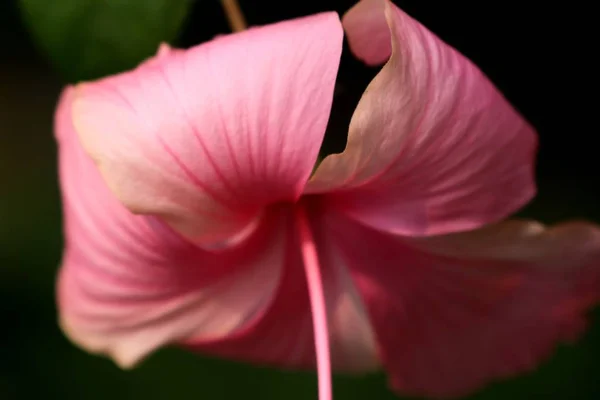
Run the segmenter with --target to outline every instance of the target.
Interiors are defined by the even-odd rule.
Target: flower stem
[[[221,0],[221,3],[228,20],[230,26],[233,32],[237,32],[245,30],[247,26],[244,16],[237,0]]]
[[[319,400],[332,400],[331,370],[329,336],[327,322],[326,307],[321,272],[315,243],[307,217],[303,208],[299,207],[297,213],[298,228],[300,236],[301,247],[310,300],[317,362],[319,396]]]

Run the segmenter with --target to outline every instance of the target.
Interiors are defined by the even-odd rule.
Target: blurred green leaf
[[[93,79],[132,68],[144,59],[155,53],[160,42],[170,42],[176,37],[184,21],[191,4],[191,0],[51,0],[19,0],[22,14],[36,41],[67,80],[72,82]]]

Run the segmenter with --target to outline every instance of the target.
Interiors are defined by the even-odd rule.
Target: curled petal
[[[337,13],[324,13],[224,36],[186,51],[171,51],[163,45],[157,56],[130,72],[79,86],[76,90],[74,105],[74,123],[84,149],[94,159],[109,187],[123,204],[134,213],[160,216],[179,232],[203,245],[216,245],[231,238],[249,227],[255,227],[265,205],[282,201],[295,201],[300,195],[313,168],[329,116],[342,44],[342,29]]]
[[[344,16],[343,22],[353,53],[371,65],[390,58],[366,90],[351,120],[347,147],[343,153],[328,156],[317,169],[307,188],[309,193],[334,191],[327,197],[337,208],[368,225],[393,233],[416,236],[455,232],[476,228],[503,218],[525,204],[535,193],[533,164],[538,141],[534,131],[509,104],[480,70],[459,53],[388,1],[380,0],[362,0]]]
[[[185,240],[157,218],[131,214],[110,192],[92,161],[81,147],[73,129],[70,116],[70,104],[74,96],[73,90],[67,89],[62,97],[57,114],[56,128],[59,145],[60,175],[64,206],[66,247],[58,284],[58,295],[61,325],[72,340],[89,351],[111,355],[122,367],[130,366],[160,346],[192,337],[213,340],[234,334],[259,319],[272,300],[281,280],[285,252],[284,239],[278,234],[286,215],[275,211],[267,213],[254,235],[233,250],[221,253],[208,252]]]
[[[330,226],[368,309],[381,353],[382,362],[388,372],[391,384],[398,393],[439,398],[452,398],[466,395],[495,379],[508,377],[533,368],[550,355],[557,343],[575,340],[584,329],[586,312],[600,301],[600,229],[589,224],[570,223],[549,229],[535,222],[511,221],[471,232],[430,238],[402,239],[376,231],[345,219],[338,219]]]

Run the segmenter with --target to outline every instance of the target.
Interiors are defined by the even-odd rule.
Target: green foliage
[[[46,52],[57,69],[70,82],[93,79],[132,68],[155,52],[160,42],[170,42],[176,37],[184,21],[191,4],[191,0],[51,0],[20,0],[20,7],[24,18],[37,43]]]

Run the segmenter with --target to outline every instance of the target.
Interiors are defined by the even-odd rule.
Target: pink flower
[[[494,379],[530,369],[549,353],[557,342],[574,339],[583,329],[586,310],[600,299],[600,230],[586,223],[571,223],[550,229],[531,221],[498,222],[526,203],[534,194],[533,164],[536,150],[536,134],[474,65],[388,1],[363,0],[345,15],[341,24],[336,13],[325,13],[227,35],[186,51],[162,48],[157,56],[132,71],[65,90],[58,107],[56,125],[65,216],[66,247],[58,286],[62,328],[73,341],[89,351],[108,355],[127,368],[160,346],[175,343],[212,355],[291,368],[318,367],[321,400],[330,400],[329,362],[335,371],[356,372],[385,368],[397,393],[446,397],[463,395]],[[387,63],[367,88],[352,118],[346,151],[326,158],[311,176],[329,116],[342,45],[342,25],[355,55],[369,64]]]

